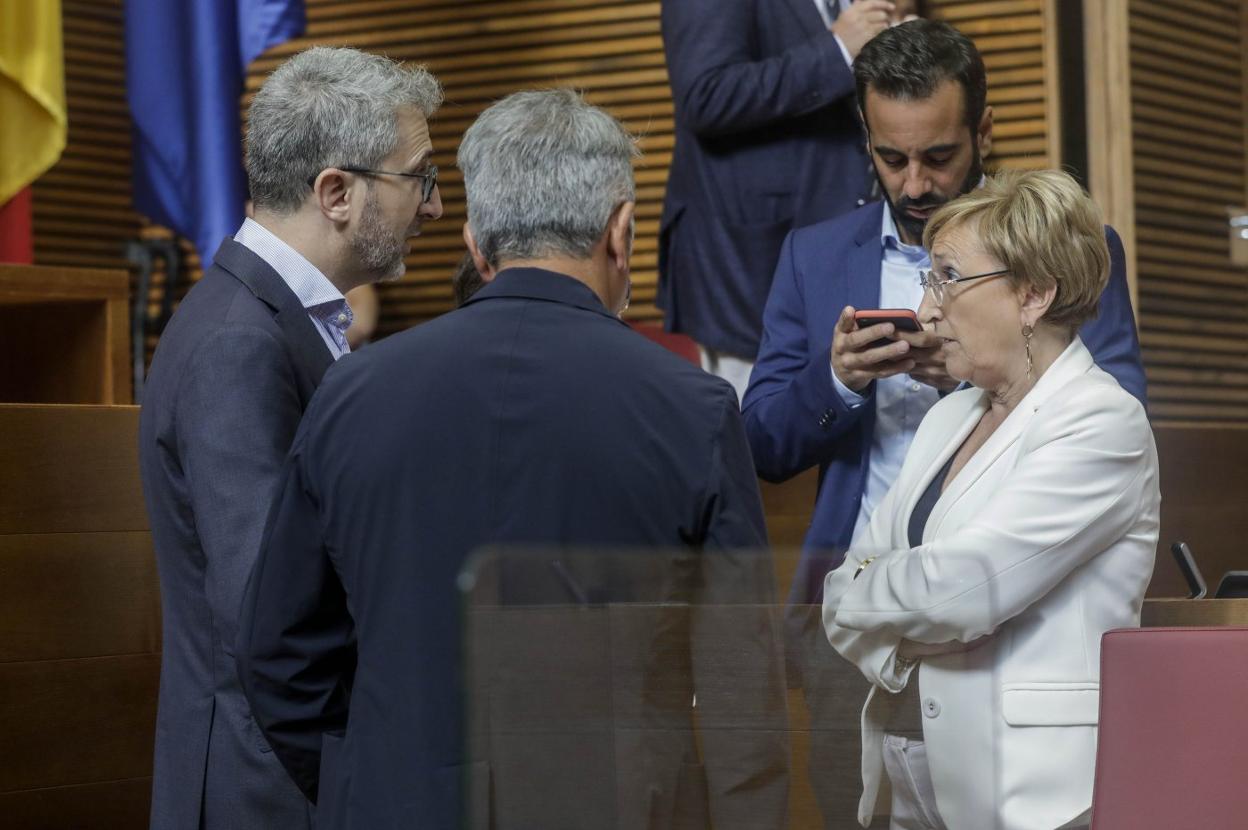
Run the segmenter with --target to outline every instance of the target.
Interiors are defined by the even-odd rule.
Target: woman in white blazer
[[[925,416],[896,481],[842,565],[826,576],[823,618],[828,638],[874,684],[862,713],[864,790],[858,817],[866,827],[889,788],[892,828],[1038,830],[1083,826],[1091,804],[1098,707],[1100,637],[1107,629],[1136,625],[1154,561],[1160,502],[1155,444],[1141,405],[1098,366],[1074,332],[1094,311],[1107,276],[1108,254],[1098,209],[1068,175],[1049,171],[1001,175],[934,214],[923,238],[933,257],[919,316],[942,340],[948,374],[973,385],[945,397]]]

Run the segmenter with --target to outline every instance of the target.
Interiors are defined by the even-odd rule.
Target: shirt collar
[[[345,298],[329,279],[297,251],[260,224],[247,217],[233,239],[251,250],[273,268],[296,296],[305,309],[317,309],[317,316],[321,316],[322,307],[332,305],[334,312],[346,307]]]
[[[880,238],[884,250],[895,250],[914,258],[927,259],[927,254],[921,245],[910,245],[901,241],[892,212],[891,207],[885,202],[883,212],[882,226]]]

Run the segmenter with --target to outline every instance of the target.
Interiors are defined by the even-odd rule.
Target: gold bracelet
[[[869,564],[874,561],[877,557],[871,556],[862,561],[856,569],[852,579],[856,579]]]

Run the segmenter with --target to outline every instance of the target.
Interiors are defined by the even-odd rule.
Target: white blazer
[[[923,731],[937,804],[946,825],[959,830],[1053,830],[1089,810],[1092,797],[1099,691],[1099,644],[1106,629],[1137,625],[1156,550],[1160,500],[1155,442],[1143,407],[1096,364],[1077,337],[946,488],[930,514],[920,546],[911,549],[907,533],[911,511],[931,480],[972,431],[987,408],[987,394],[976,388],[955,392],[935,405],[921,424],[898,477],[844,563],[826,576],[823,620],[830,643],[874,684],[862,713],[864,790],[858,816],[865,828],[874,813],[883,778],[882,737],[897,691],[918,680]],[[969,642],[990,633],[995,636],[969,651],[908,662],[896,654],[902,638],[923,643]],[[878,556],[853,579],[861,561]]]

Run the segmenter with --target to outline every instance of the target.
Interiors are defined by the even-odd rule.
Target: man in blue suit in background
[[[639,723],[629,718],[589,737],[596,743],[619,741],[604,768],[588,775],[578,752],[541,751],[545,737],[531,734],[527,763],[504,759],[487,771],[465,742],[467,695],[460,679],[464,652],[459,575],[471,551],[488,544],[565,549],[654,548],[721,563],[735,559],[727,550],[766,547],[757,483],[733,389],[630,330],[618,317],[628,300],[634,204],[633,141],[615,120],[568,90],[516,93],[488,108],[465,134],[458,153],[469,207],[465,238],[484,284],[460,309],[349,356],[328,373],[295,438],[244,607],[238,666],[257,720],[300,787],[317,802],[319,828],[460,827],[464,785],[499,804],[477,803],[483,827],[587,827],[569,814],[636,827],[673,812],[682,796],[707,801],[715,827],[783,826],[787,803],[787,758],[778,635],[764,619],[742,649],[752,671],[774,665],[776,679],[755,697],[743,683],[724,696],[697,681],[704,659],[692,660],[700,724],[709,723],[722,699],[757,723],[778,717],[768,728],[725,730],[698,750],[686,729],[671,751],[629,762],[627,749]],[[754,558],[739,584],[765,603],[771,578],[769,559]],[[613,776],[626,765],[645,779],[624,797]],[[680,787],[690,768],[706,768],[702,786]],[[692,719],[691,696],[672,699],[687,725]],[[550,701],[555,723],[582,723]],[[560,665],[553,659],[524,669],[540,674]],[[534,774],[562,763],[565,774]]]
[[[897,335],[897,341],[877,348],[880,331],[855,330],[854,309],[917,308],[923,297],[918,275],[932,266],[920,240],[927,219],[937,207],[977,186],[993,139],[983,60],[970,40],[945,23],[919,20],[895,26],[867,43],[853,66],[873,163],[885,198],[842,217],[794,231],[784,242],[766,309],[763,342],[742,409],[759,476],[777,482],[817,465],[821,475],[814,511],[789,597],[793,605],[820,604],[824,576],[840,562],[845,550],[893,483],[923,414],[957,383],[946,375],[937,339],[929,332]],[[1107,227],[1112,272],[1096,318],[1079,333],[1099,364],[1142,402],[1145,388],[1120,239]],[[829,691],[830,651],[817,626],[817,613],[810,621],[790,614],[791,668],[802,672],[814,724],[843,729],[856,712],[835,709],[840,694]],[[856,761],[832,774],[844,757],[857,758],[856,732],[850,728],[838,747],[812,736],[812,778],[830,824],[853,815],[855,794],[846,800],[828,795],[827,782],[856,775]],[[848,698],[862,698],[855,687]]]
[[[851,62],[870,39],[912,10],[915,3],[899,0],[669,0],[662,4],[662,32],[675,109],[676,135],[660,229],[658,305],[665,310],[667,330],[689,334],[701,347],[704,368],[729,380],[742,396],[760,343],[763,310],[782,241],[792,229],[841,215],[873,198],[870,168],[855,99]]]
[[[351,314],[343,295],[356,285],[401,277],[410,238],[441,213],[427,120],[441,103],[441,89],[432,75],[354,50],[318,48],[293,57],[267,78],[250,107],[246,165],[255,210],[184,299],[159,342],[143,396],[139,442],[142,480],[158,563],[162,597],[163,641],[150,826],[159,830],[231,828],[309,828],[313,819],[310,805],[287,775],[256,727],[239,685],[233,654],[242,595],[256,555],[275,483],[301,416],[326,369],[346,351]]]

